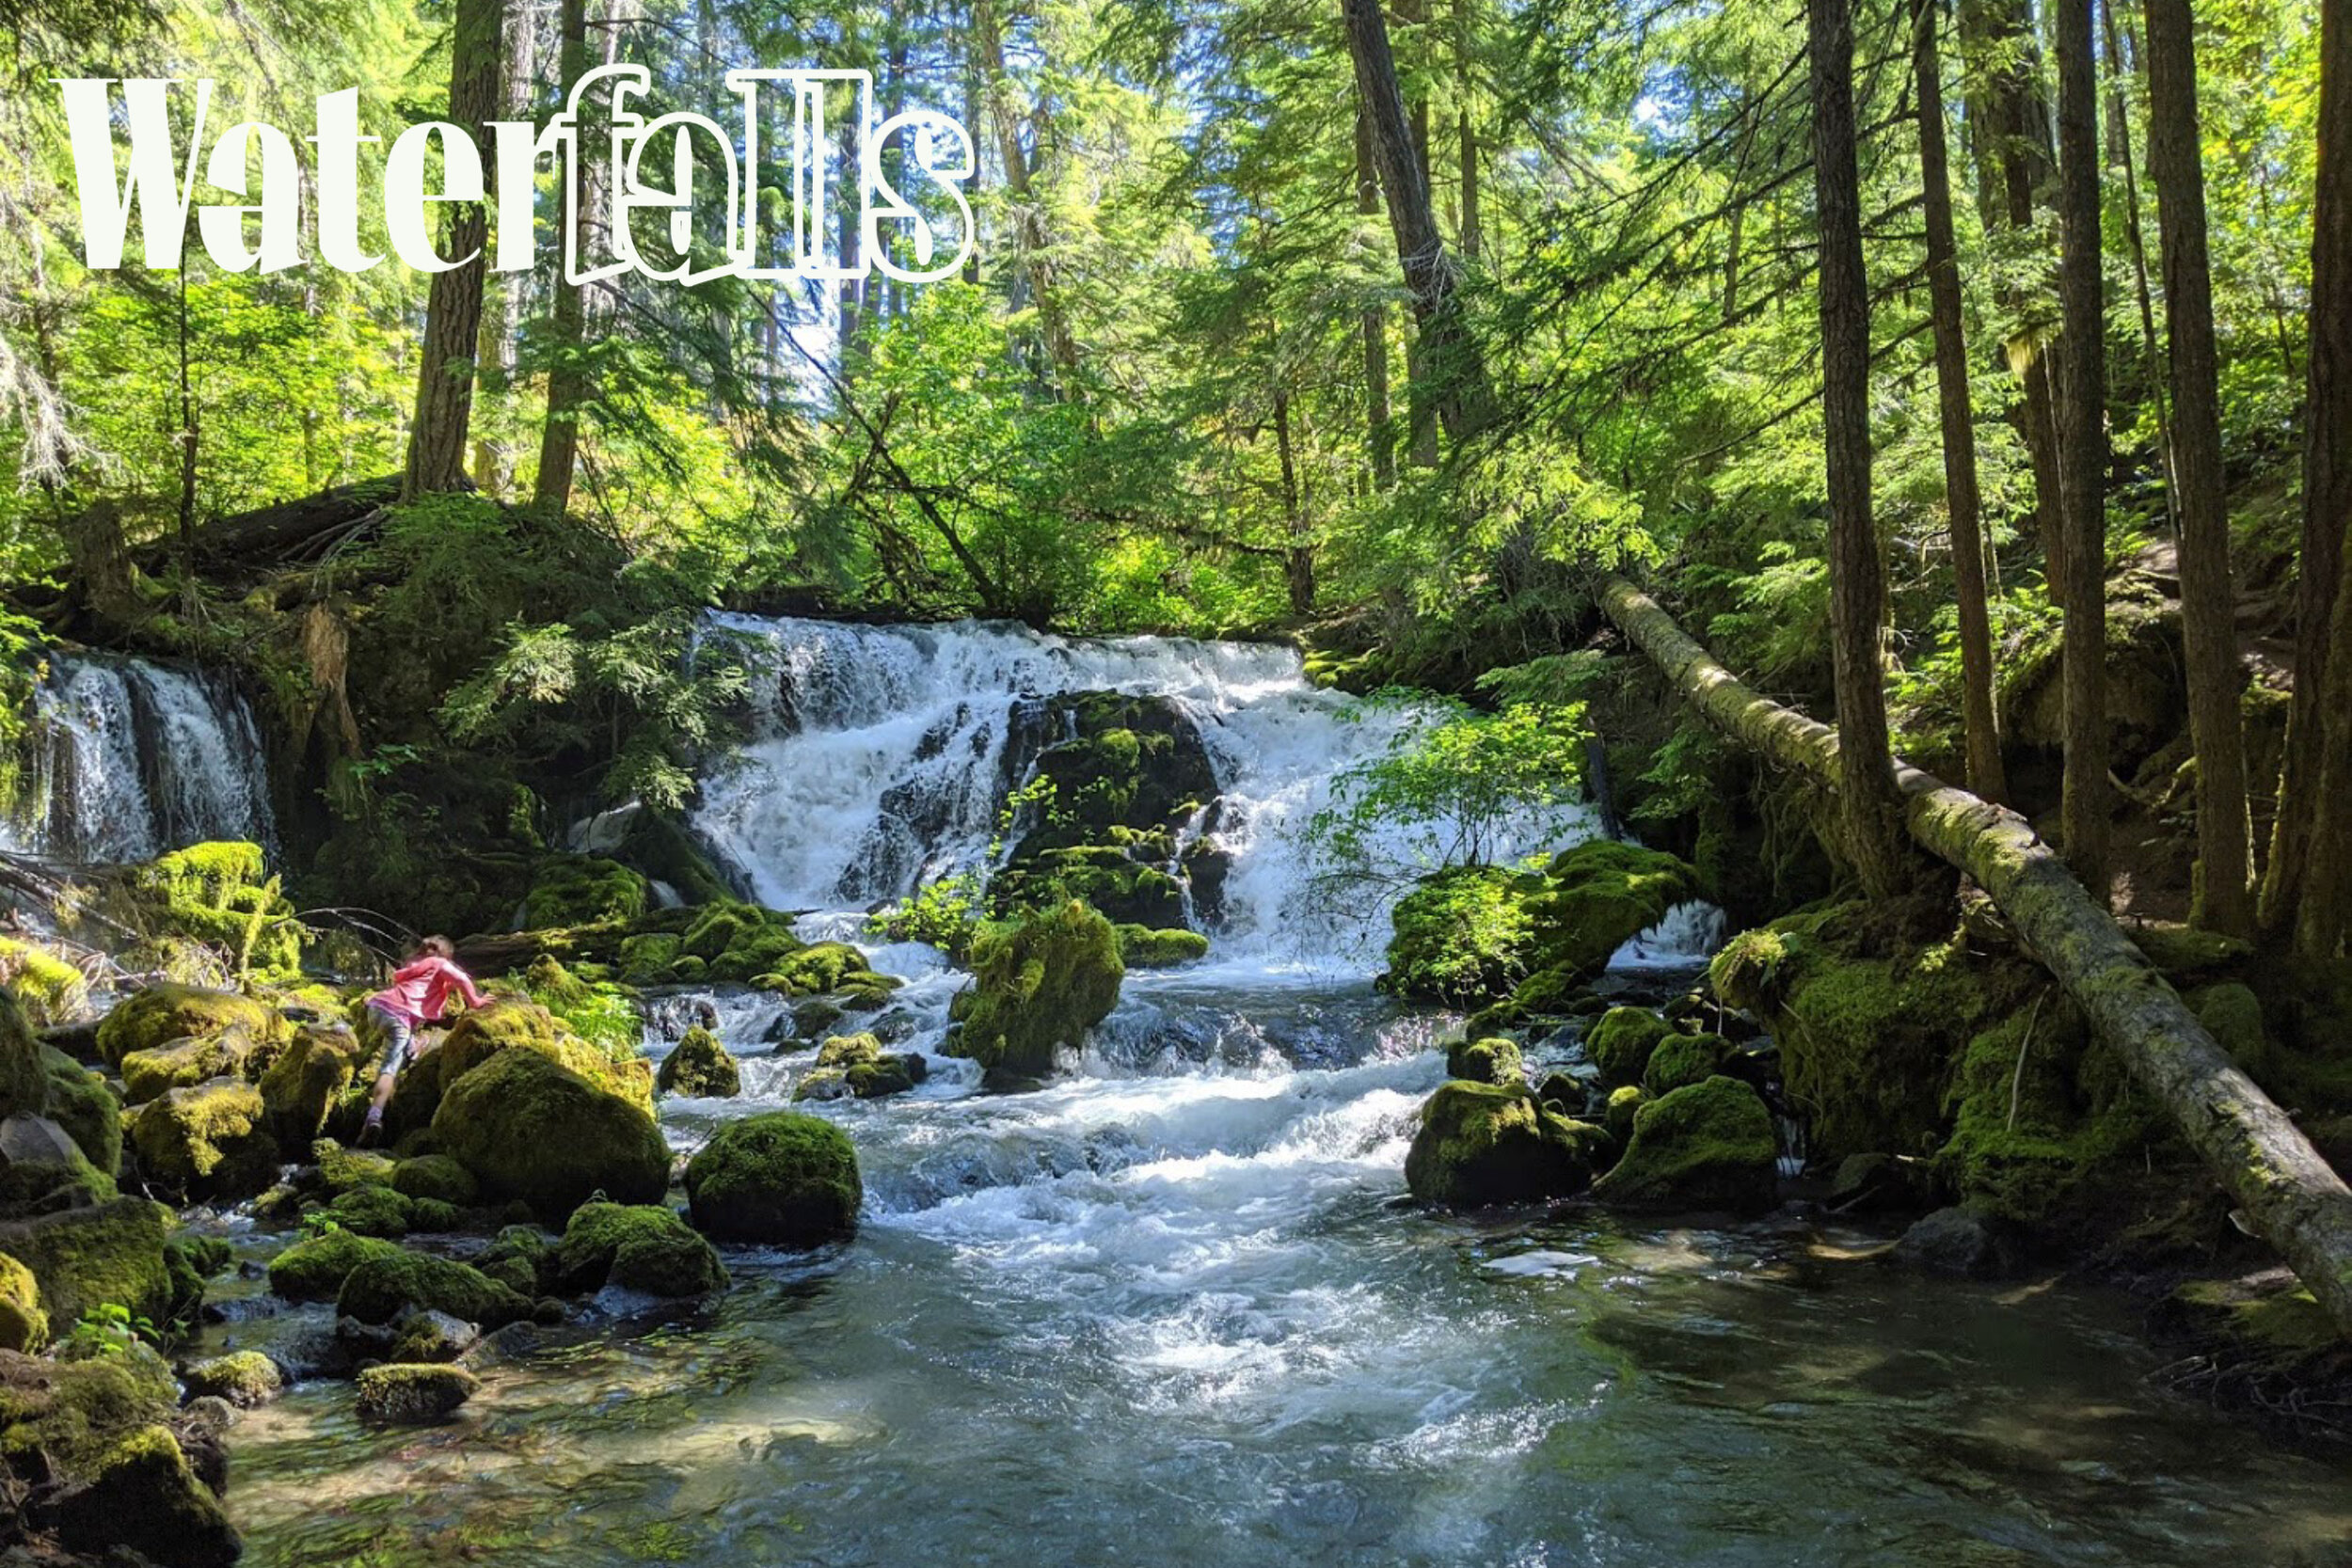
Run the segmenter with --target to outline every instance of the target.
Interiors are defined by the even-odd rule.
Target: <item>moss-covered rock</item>
[[[1156,929],[1133,924],[1116,926],[1119,951],[1123,964],[1130,969],[1152,969],[1169,968],[1199,960],[1207,955],[1211,942],[1206,935],[1182,927]]]
[[[364,1420],[386,1424],[427,1424],[446,1418],[472,1398],[481,1386],[478,1378],[461,1367],[439,1363],[389,1363],[364,1369],[358,1377],[356,1412]]]
[[[685,1182],[695,1224],[707,1234],[722,1241],[770,1243],[797,1247],[816,1246],[854,1233],[863,1193],[854,1149],[845,1133],[820,1117],[779,1111],[748,1117],[722,1127],[688,1164]]]
[[[1720,1074],[1737,1076],[1728,1071],[1738,1051],[1719,1034],[1684,1035],[1672,1033],[1660,1041],[1650,1056],[1642,1079],[1642,1086],[1653,1100]]]
[[[262,849],[252,843],[228,841],[197,844],[167,854],[132,871],[117,913],[157,944],[196,942],[214,954],[226,974],[269,981],[292,981],[298,974],[302,944],[308,936],[275,877],[268,875]]]
[[[346,1148],[333,1139],[316,1139],[310,1147],[311,1163],[317,1173],[318,1182],[331,1194],[342,1195],[365,1187],[386,1188],[392,1184],[398,1163],[390,1156],[376,1150]]]
[[[29,1266],[40,1284],[42,1306],[54,1324],[72,1325],[89,1309],[111,1303],[159,1324],[170,1322],[176,1290],[165,1254],[173,1216],[162,1205],[142,1197],[124,1196],[107,1203],[48,1213],[0,1227],[0,1250]]]
[[[1611,1091],[1606,1101],[1602,1124],[1619,1151],[1630,1144],[1635,1118],[1641,1107],[1649,1101],[1646,1093],[1638,1085],[1627,1085]]]
[[[411,1229],[411,1201],[387,1185],[360,1185],[342,1193],[317,1212],[342,1229],[362,1236],[397,1240]]]
[[[1634,1113],[1631,1139],[1620,1162],[1592,1187],[1595,1199],[1628,1207],[1758,1212],[1772,1204],[1775,1187],[1777,1143],[1770,1112],[1751,1086],[1727,1077],[1713,1077],[1641,1105]]]
[[[2239,982],[2223,982],[2190,992],[2182,999],[2239,1068],[2260,1080],[2270,1074],[2269,1046],[2261,1004],[2253,990]]]
[[[94,1463],[89,1481],[60,1496],[54,1508],[59,1542],[72,1549],[95,1555],[123,1546],[155,1560],[199,1568],[226,1568],[241,1555],[241,1542],[212,1491],[196,1476],[177,1438],[167,1426],[156,1424],[140,1428],[108,1449]]]
[[[1528,974],[1534,961],[1534,925],[1530,905],[1543,884],[1539,874],[1512,868],[1477,866],[1447,869],[1426,878],[1396,903],[1382,987],[1401,996],[1470,1007],[1501,999]]]
[[[325,1133],[355,1134],[373,1084],[373,1064],[366,1042],[349,1028],[303,1027],[262,1073],[259,1080],[267,1128],[283,1148],[304,1148]]]
[[[47,1082],[46,1114],[67,1131],[100,1173],[112,1178],[119,1169],[123,1137],[121,1106],[102,1077],[61,1052],[44,1045],[40,1053]]]
[[[1519,1046],[1510,1038],[1499,1037],[1460,1041],[1447,1049],[1447,1070],[1450,1078],[1483,1084],[1507,1085],[1519,1083],[1524,1077],[1524,1065]]]
[[[239,1408],[255,1408],[273,1401],[283,1390],[285,1380],[280,1368],[265,1354],[256,1351],[234,1352],[192,1363],[182,1370],[182,1379],[191,1398],[217,1397]]]
[[[616,962],[624,979],[632,983],[649,983],[673,978],[672,971],[681,953],[681,938],[679,934],[656,932],[628,938],[621,943]]]
[[[549,855],[537,863],[523,909],[523,928],[530,929],[574,927],[611,920],[630,921],[645,913],[651,895],[646,877],[614,861],[588,855]]]
[[[38,1281],[32,1271],[18,1259],[0,1253],[0,1349],[29,1354],[40,1350],[49,1341],[49,1320],[41,1306]]]
[[[622,1062],[580,1038],[548,1009],[531,1003],[501,1001],[487,1008],[467,1013],[431,1056],[439,1058],[436,1084],[444,1098],[469,1074],[503,1053],[521,1049],[543,1056],[651,1116],[653,1108],[651,1066],[633,1054]]]
[[[108,1065],[119,1069],[127,1053],[149,1051],[191,1038],[212,1038],[239,1026],[256,1041],[282,1041],[292,1031],[287,1022],[266,1004],[243,994],[173,983],[161,983],[134,993],[114,1007],[100,1023],[97,1033],[98,1051]]]
[[[946,1045],[949,1053],[979,1061],[989,1080],[1033,1078],[1051,1072],[1057,1049],[1080,1045],[1087,1032],[1116,1006],[1124,972],[1111,923],[1089,907],[1073,900],[1009,922],[982,926],[971,945],[975,983],[951,1002],[950,1017],[959,1025]]]
[[[1525,1087],[1457,1081],[1443,1084],[1422,1108],[1421,1122],[1406,1159],[1408,1190],[1422,1201],[1462,1208],[1534,1201],[1575,1195],[1590,1182],[1596,1162],[1605,1157],[1607,1138],[1600,1130],[1545,1109]]]
[[[0,1212],[21,1213],[107,1200],[118,1195],[114,1180],[92,1166],[65,1128],[48,1117],[22,1113],[0,1120]]]
[[[37,941],[0,937],[0,988],[16,995],[32,1024],[41,1026],[65,1022],[81,1015],[87,1004],[89,987],[83,971]]]
[[[554,1252],[549,1282],[554,1290],[590,1292],[608,1284],[654,1295],[675,1297],[701,1295],[725,1287],[727,1273],[708,1241],[686,1225],[672,1209],[657,1205],[630,1206],[592,1202],[576,1211]]]
[[[527,1297],[537,1298],[548,1285],[552,1267],[553,1247],[545,1234],[530,1225],[514,1225],[501,1228],[487,1248],[471,1261],[486,1275]]]
[[[1609,1009],[1593,1026],[1582,1041],[1586,1057],[1599,1069],[1599,1082],[1608,1088],[1643,1083],[1653,1053],[1674,1031],[1660,1016],[1643,1007],[1621,1006]]]
[[[280,1153],[264,1124],[264,1107],[257,1086],[240,1080],[222,1078],[194,1086],[174,1089],[140,1108],[130,1120],[130,1137],[145,1175],[194,1199],[235,1198],[259,1194],[275,1180]]]
[[[505,1050],[458,1078],[442,1096],[432,1128],[439,1148],[473,1174],[486,1201],[521,1200],[545,1219],[560,1221],[597,1191],[621,1203],[659,1202],[668,1184],[670,1153],[653,1119],[641,1105],[532,1050]]]
[[[475,1203],[480,1187],[470,1172],[458,1161],[445,1154],[430,1154],[399,1161],[391,1175],[391,1185],[395,1191],[413,1200],[438,1202],[462,1208]]]
[[[281,1052],[282,1040],[259,1038],[245,1025],[235,1023],[216,1034],[190,1038],[157,1048],[124,1053],[119,1069],[128,1102],[135,1105],[156,1098],[173,1088],[190,1086],[227,1075],[258,1081]]]
[[[373,1259],[399,1257],[401,1249],[393,1243],[342,1230],[331,1230],[291,1246],[272,1259],[267,1272],[272,1291],[289,1301],[334,1300],[340,1295],[346,1277],[362,1262]]]
[[[697,1026],[690,1028],[656,1071],[656,1085],[659,1092],[691,1098],[726,1098],[741,1092],[739,1064],[710,1030]]]
[[[406,1310],[434,1310],[489,1328],[531,1317],[532,1302],[467,1264],[438,1256],[395,1248],[360,1257],[344,1278],[336,1299],[338,1314],[369,1324],[388,1323]]]
[[[522,979],[530,999],[548,1009],[562,1026],[613,1061],[624,1061],[637,1054],[642,1037],[642,1021],[633,989],[603,979],[591,979],[566,968],[552,956],[542,954],[530,966]]]
[[[848,1098],[873,1099],[908,1091],[928,1078],[928,1063],[919,1053],[886,1052],[876,1035],[865,1032],[830,1037],[820,1046],[815,1069],[795,1084],[794,1101]]]

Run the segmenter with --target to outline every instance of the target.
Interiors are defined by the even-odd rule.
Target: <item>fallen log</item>
[[[2352,1339],[2352,1192],[2277,1104],[2234,1064],[2151,962],[2022,817],[1899,761],[1897,781],[1913,839],[1977,881],[2104,1039],[2123,1057],[2137,1083],[2160,1103],[2255,1229],[2290,1265],[2344,1337]],[[1838,736],[1835,730],[1746,688],[1641,590],[1614,577],[1605,584],[1601,603],[1609,617],[1712,726],[1772,759],[1836,787]]]
[[[305,556],[322,538],[351,527],[395,499],[401,484],[398,475],[358,482],[223,518],[199,531],[193,541],[198,565],[204,567],[270,564]],[[167,538],[142,546],[132,557],[144,571],[154,573],[174,562],[178,541]]]

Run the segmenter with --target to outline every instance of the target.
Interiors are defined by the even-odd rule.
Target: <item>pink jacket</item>
[[[369,1004],[415,1024],[440,1019],[453,988],[461,992],[470,1009],[483,1006],[485,1000],[466,972],[448,959],[429,954],[396,971],[391,985],[369,997]]]

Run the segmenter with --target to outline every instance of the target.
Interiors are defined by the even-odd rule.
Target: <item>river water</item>
[[[890,1101],[822,1103],[857,1145],[867,1197],[856,1241],[811,1256],[730,1250],[731,1289],[691,1309],[604,1294],[578,1323],[530,1336],[485,1370],[485,1390],[448,1427],[379,1432],[354,1420],[348,1383],[310,1382],[236,1427],[229,1505],[260,1564],[2169,1564],[2352,1563],[2352,1487],[2340,1467],[2280,1449],[2159,1388],[2128,1303],[2077,1288],[1931,1283],[1868,1259],[1880,1237],[1784,1216],[1729,1228],[1631,1222],[1573,1208],[1454,1218],[1407,1205],[1401,1168],[1417,1104],[1442,1079],[1441,1018],[1395,1006],[1370,987],[1386,905],[1317,900],[1300,827],[1327,798],[1330,777],[1410,716],[1359,714],[1303,685],[1289,654],[1197,643],[1060,644],[995,627],[914,634],[763,622],[742,627],[775,649],[777,721],[743,767],[707,782],[703,827],[773,905],[807,909],[810,935],[854,931],[858,903],[988,857],[1018,704],[1057,689],[1151,689],[1189,705],[1216,762],[1235,863],[1210,961],[1129,979],[1121,1005],[1066,1074],[1028,1094],[980,1094],[967,1064],[939,1056],[924,1088]],[[814,1046],[772,1043],[784,1004],[738,991],[711,996],[747,1082],[740,1099],[664,1102],[671,1143],[691,1149],[723,1119],[785,1104]],[[1613,985],[1657,1000],[1686,987],[1721,921],[1692,908],[1623,954]],[[927,947],[876,947],[877,965],[911,979],[882,1027],[930,1053],[958,980]],[[267,1344],[290,1325],[267,1317],[208,1330],[212,1345]],[[657,1006],[646,1049],[666,1051],[672,1012]],[[1559,843],[1574,820],[1529,825]]]

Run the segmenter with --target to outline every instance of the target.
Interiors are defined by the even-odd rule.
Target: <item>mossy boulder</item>
[[[816,1067],[795,1085],[794,1101],[845,1098],[873,1099],[908,1091],[928,1077],[928,1063],[915,1053],[885,1052],[878,1037],[869,1032],[830,1037],[819,1048]]]
[[[2182,999],[2241,1069],[2259,1079],[2269,1076],[2270,1048],[2259,998],[2249,987],[2238,982],[2224,982],[2190,992]]]
[[[11,1256],[0,1253],[0,1349],[23,1353],[38,1352],[47,1343],[50,1331],[48,1318],[41,1306],[38,1279],[26,1265]]]
[[[559,1221],[598,1191],[618,1202],[657,1203],[667,1189],[671,1156],[657,1125],[642,1105],[532,1050],[504,1050],[457,1079],[443,1094],[432,1125],[437,1146],[473,1174],[485,1201],[521,1201],[548,1221]]]
[[[645,913],[651,896],[646,877],[614,861],[593,855],[549,855],[537,863],[522,911],[522,928],[532,930],[588,925],[607,921],[631,921]]]
[[[1613,1007],[1595,1022],[1581,1043],[1587,1058],[1598,1069],[1600,1085],[1611,1088],[1643,1083],[1652,1055],[1660,1044],[1673,1034],[1673,1030],[1658,1014],[1638,1006]]]
[[[346,1148],[333,1139],[317,1139],[310,1147],[311,1161],[320,1184],[332,1194],[342,1195],[365,1187],[388,1187],[392,1184],[398,1163],[393,1157],[376,1150]]]
[[[174,1088],[191,1086],[224,1075],[258,1080],[278,1053],[279,1042],[260,1040],[243,1024],[233,1024],[216,1034],[186,1039],[157,1048],[126,1053],[119,1067],[128,1102],[136,1106]]]
[[[851,1235],[864,1195],[853,1147],[840,1129],[817,1117],[780,1111],[752,1117],[723,1126],[687,1165],[685,1183],[694,1222],[704,1232],[719,1240],[811,1247]]]
[[[60,1051],[43,1045],[40,1054],[48,1085],[45,1114],[67,1130],[96,1170],[111,1178],[119,1170],[123,1138],[122,1107],[102,1077]]]
[[[199,843],[167,854],[132,871],[119,901],[124,923],[141,930],[152,943],[197,942],[209,950],[230,975],[283,982],[296,977],[306,932],[266,865],[261,847],[245,841]]]
[[[0,1227],[0,1249],[29,1267],[40,1283],[41,1304],[54,1324],[75,1324],[86,1311],[103,1305],[118,1305],[158,1324],[170,1322],[176,1291],[165,1249],[173,1221],[169,1210],[145,1197],[124,1196],[106,1203],[55,1212]]]
[[[280,1157],[278,1146],[266,1130],[263,1102],[258,1087],[241,1080],[222,1077],[198,1085],[174,1089],[140,1108],[130,1120],[130,1138],[145,1176],[194,1199],[237,1198],[262,1193],[275,1180]]]
[[[394,1243],[339,1229],[326,1232],[287,1248],[271,1260],[267,1272],[272,1291],[289,1301],[335,1300],[348,1276],[364,1260],[398,1257],[402,1250]]]
[[[463,1406],[480,1389],[479,1380],[466,1369],[442,1363],[389,1363],[364,1369],[358,1377],[356,1411],[362,1420],[389,1425],[427,1424],[442,1420]]]
[[[672,978],[673,968],[681,954],[681,936],[675,933],[653,932],[630,937],[623,941],[618,950],[617,966],[624,979],[633,983],[649,983]]]
[[[591,1202],[576,1211],[554,1252],[549,1282],[555,1290],[576,1292],[596,1291],[608,1284],[658,1296],[679,1297],[701,1295],[725,1287],[727,1273],[710,1243],[665,1206]]]
[[[285,1380],[282,1370],[267,1355],[256,1351],[241,1351],[198,1361],[183,1369],[181,1376],[190,1398],[217,1397],[239,1408],[255,1408],[273,1401],[283,1390]]]
[[[1627,1085],[1611,1091],[1605,1104],[1603,1126],[1617,1148],[1622,1150],[1629,1146],[1632,1135],[1634,1120],[1641,1107],[1649,1101],[1645,1092],[1638,1085]]]
[[[983,925],[974,935],[971,957],[975,984],[953,998],[949,1015],[958,1026],[946,1048],[952,1053],[979,1061],[989,1080],[1036,1078],[1051,1072],[1057,1049],[1080,1045],[1087,1032],[1115,1008],[1124,973],[1111,922],[1087,905],[1072,900],[1009,922]]]
[[[723,1098],[738,1095],[741,1088],[739,1064],[710,1030],[698,1026],[691,1027],[656,1070],[656,1085],[659,1092],[691,1098]]]
[[[1595,1199],[1624,1207],[1760,1212],[1773,1202],[1778,1145],[1770,1111],[1751,1086],[1728,1077],[1712,1077],[1640,1105],[1633,1114],[1631,1138],[1619,1163],[1593,1185]]]
[[[439,1311],[489,1329],[531,1317],[532,1302],[468,1264],[433,1255],[397,1248],[363,1256],[344,1277],[336,1298],[338,1314],[369,1324],[389,1323],[405,1311]]]
[[[356,1134],[373,1082],[373,1061],[366,1042],[353,1030],[326,1027],[304,1027],[261,1075],[258,1085],[262,1097],[266,1125],[283,1148],[304,1148],[325,1133]]]
[[[458,1160],[445,1154],[430,1154],[399,1161],[391,1175],[391,1188],[412,1200],[437,1202],[462,1208],[475,1203],[480,1186],[470,1172]]]
[[[552,1269],[553,1247],[545,1234],[530,1225],[511,1225],[501,1229],[488,1247],[471,1260],[482,1273],[525,1296],[536,1298],[544,1291]]]
[[[0,1120],[0,1200],[1,1212],[19,1213],[107,1200],[117,1196],[115,1180],[93,1167],[66,1129],[48,1117],[23,1113]]]
[[[37,1037],[21,1004],[12,992],[0,988],[0,1118],[23,1113],[40,1114],[45,1109],[49,1093],[49,1079]]]
[[[532,1003],[503,1001],[464,1016],[432,1055],[439,1058],[437,1086],[444,1097],[469,1074],[503,1053],[521,1050],[541,1055],[652,1116],[653,1107],[651,1065],[633,1055],[622,1062],[584,1041],[547,1008]]]
[[[1454,1080],[1440,1086],[1424,1106],[1406,1161],[1406,1184],[1414,1196],[1427,1202],[1467,1208],[1570,1196],[1585,1188],[1608,1148],[1605,1132],[1546,1109],[1523,1087]]]
[[[1123,964],[1130,969],[1156,969],[1175,967],[1205,958],[1211,945],[1207,935],[1181,927],[1156,929],[1130,923],[1116,926],[1119,951]]]
[[[81,1015],[88,998],[88,981],[80,969],[37,941],[0,937],[0,988],[13,994],[23,1006],[31,1023],[40,1026],[65,1022]]]
[[[1719,1034],[1684,1035],[1672,1033],[1660,1041],[1648,1059],[1642,1080],[1642,1086],[1653,1100],[1678,1089],[1721,1074],[1736,1077],[1729,1069],[1738,1051]]]
[[[321,1218],[333,1222],[342,1229],[362,1236],[389,1239],[403,1237],[411,1227],[411,1201],[387,1185],[362,1185],[342,1193],[317,1212]]]
[[[139,1428],[105,1450],[94,1462],[88,1482],[61,1494],[54,1506],[57,1538],[71,1549],[95,1555],[124,1546],[156,1561],[199,1568],[227,1568],[241,1553],[242,1544],[211,1489],[196,1476],[181,1445],[168,1426],[153,1424]]]
[[[1519,1046],[1510,1038],[1501,1037],[1457,1042],[1447,1051],[1447,1070],[1450,1078],[1507,1086],[1524,1079],[1524,1065]]]
[[[208,1039],[240,1027],[255,1041],[281,1041],[291,1033],[291,1025],[266,1003],[239,993],[167,982],[135,992],[115,1006],[99,1024],[96,1038],[99,1052],[107,1065],[119,1069],[125,1056],[135,1052],[151,1051],[188,1039]]]
[[[1623,841],[1596,839],[1556,854],[1547,869],[1545,885],[1534,908],[1541,961],[1535,969],[1571,975],[1581,985],[1600,974],[1618,948],[1661,920],[1673,906],[1698,897],[1698,876],[1688,863],[1672,855]]]
[[[1401,996],[1459,1006],[1476,1006],[1501,999],[1528,974],[1534,960],[1534,924],[1530,905],[1543,886],[1539,874],[1514,868],[1471,866],[1446,869],[1424,879],[1396,903],[1382,987]]]

